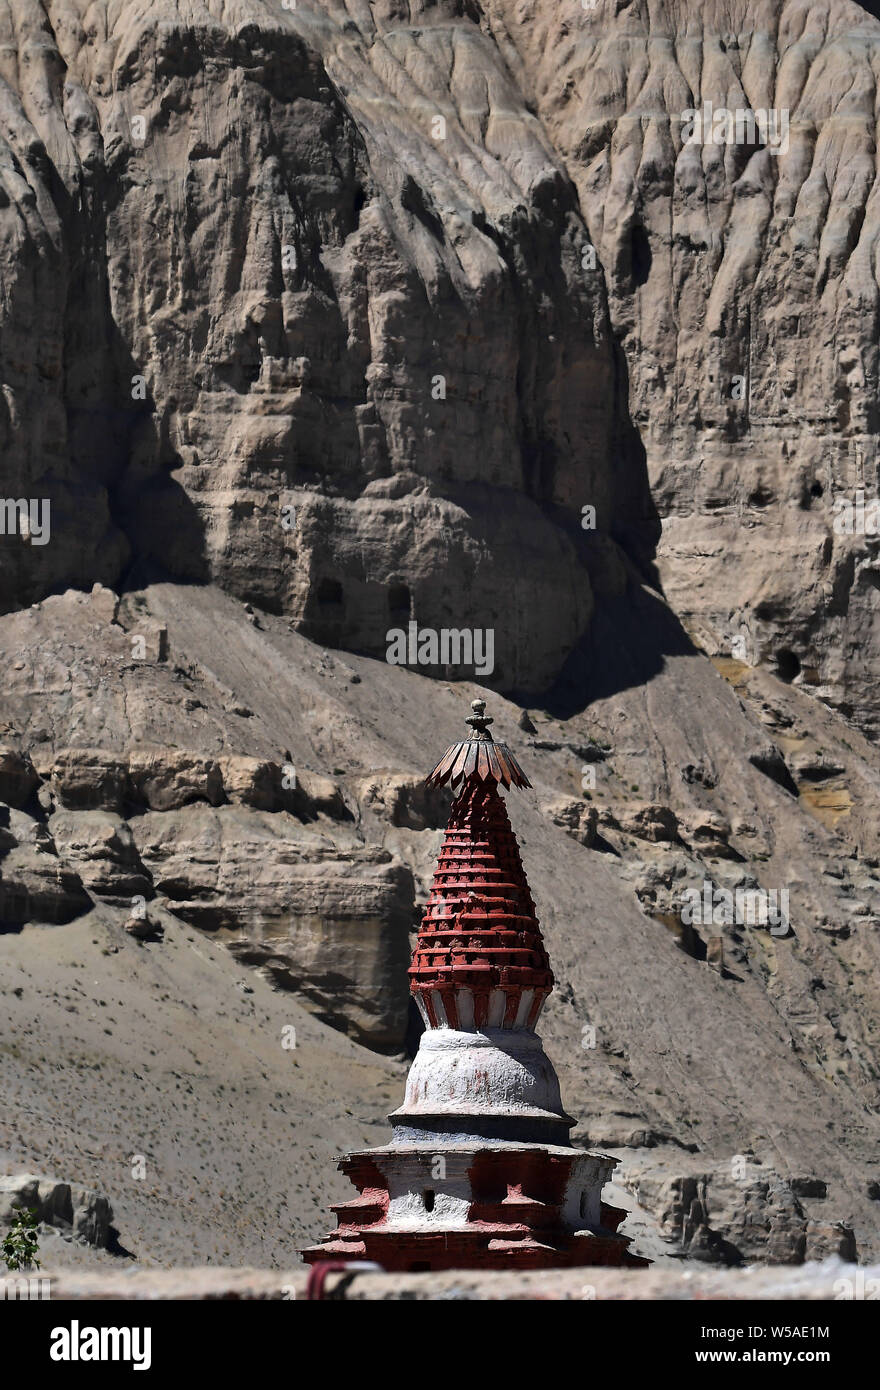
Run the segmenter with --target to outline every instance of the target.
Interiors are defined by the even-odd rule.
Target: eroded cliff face
[[[835,499],[877,498],[878,397],[877,162],[876,143],[880,26],[862,7],[844,0],[689,3],[685,0],[599,0],[587,7],[487,0],[491,26],[515,48],[515,71],[572,177],[607,281],[611,323],[627,357],[632,419],[646,450],[652,494],[664,522],[658,565],[667,596],[707,650],[777,667],[785,679],[797,678],[873,732],[876,726],[877,595],[876,536],[834,534]],[[743,125],[744,142],[714,142],[719,111],[769,113],[763,136]],[[707,139],[684,140],[707,104],[714,117]]]
[[[546,687],[590,620],[596,584],[619,592],[626,569],[611,534],[634,522],[633,554],[651,548],[650,502],[626,407],[601,275],[583,276],[579,260],[586,233],[575,189],[475,11],[428,10],[424,29],[389,13],[351,17],[341,7],[167,6],[153,12],[72,4],[6,10],[4,324],[7,492],[52,500],[52,543],[2,551],[2,590],[7,608],[60,584],[117,583],[130,570],[219,583],[239,596],[293,616],[317,640],[384,655],[389,625],[495,628],[495,679],[507,688]],[[597,508],[596,535],[579,526],[585,503]]]
[[[215,580],[236,594],[291,616],[315,639],[382,655],[389,625],[494,627],[496,684],[539,691],[550,683],[594,615],[596,595],[621,592],[629,556],[644,573],[663,517],[658,573],[698,642],[805,682],[873,733],[876,583],[872,537],[834,534],[834,499],[876,493],[877,313],[874,109],[880,26],[858,6],[838,0],[712,4],[448,4],[433,6],[258,5],[161,6],[155,12],[73,3],[7,7],[3,20],[3,450],[7,495],[52,499],[52,543],[0,551],[0,593],[7,608],[64,584],[117,583],[130,572]],[[775,136],[738,143],[683,143],[685,111],[708,104],[775,114]],[[580,528],[582,507],[596,507],[596,532]]]
[[[493,627],[497,636],[493,678],[503,689],[545,689],[591,621],[597,595],[621,592],[629,558],[645,571],[663,517],[658,573],[699,643],[800,680],[874,731],[877,584],[871,536],[834,534],[834,499],[876,494],[877,331],[875,115],[880,24],[846,0],[670,3],[363,5],[163,5],[153,12],[67,2],[45,7],[16,2],[3,15],[4,460],[8,495],[52,498],[52,543],[1,551],[0,582],[6,607],[66,584],[117,583],[131,570],[218,582],[235,594],[294,617],[307,636],[382,655],[389,625]],[[776,123],[732,143],[685,139],[687,110],[767,111]],[[583,506],[596,507],[596,531],[580,527]]]

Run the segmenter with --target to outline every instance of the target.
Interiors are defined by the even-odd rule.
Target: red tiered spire
[[[530,785],[509,750],[491,740],[483,701],[474,701],[472,740],[450,747],[427,781],[435,785],[462,780],[461,790],[454,802],[409,973],[411,990],[421,1008],[428,1027],[475,1028],[493,1027],[532,1027],[554,982],[518,848],[497,784]]]

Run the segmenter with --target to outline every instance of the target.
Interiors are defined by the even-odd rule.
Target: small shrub
[[[39,1238],[37,1230],[38,1222],[38,1209],[21,1209],[16,1211],[9,1230],[0,1244],[0,1252],[10,1272],[33,1268],[40,1268],[40,1262],[37,1258]]]

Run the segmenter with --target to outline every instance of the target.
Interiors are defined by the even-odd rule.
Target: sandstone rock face
[[[353,818],[336,782],[308,769],[298,771],[291,763],[280,765],[270,760],[231,754],[216,759],[182,748],[136,748],[120,753],[83,748],[68,748],[59,751],[42,769],[49,790],[62,807],[72,810],[102,809],[110,812],[153,810],[168,811],[201,801],[214,806],[230,802],[269,811],[288,809],[304,820],[323,814],[340,821]],[[40,778],[31,767],[32,788],[40,785]]]
[[[582,800],[559,798],[548,803],[546,810],[556,824],[564,827],[569,834],[584,846],[589,847],[595,843],[599,818],[599,814],[596,808]]]
[[[49,824],[57,850],[76,872],[87,892],[96,897],[122,906],[135,897],[153,897],[152,882],[138,854],[129,824],[120,817],[104,811],[69,812],[60,810],[51,817]]]
[[[730,845],[731,826],[724,816],[714,811],[706,811],[693,813],[686,821],[685,830],[694,845],[707,855],[725,858],[737,857],[736,851]]]
[[[102,809],[111,812],[122,812],[128,793],[128,767],[118,756],[100,749],[73,748],[59,751],[51,770],[52,787],[61,805],[72,810]]]
[[[18,812],[12,812],[8,831],[0,830],[6,844],[0,842],[0,922],[6,929],[34,920],[52,924],[66,923],[89,909],[91,902],[80,877],[73,867],[59,856],[55,841],[44,825]]]
[[[668,806],[636,803],[604,807],[598,816],[599,824],[612,827],[637,838],[655,842],[666,841],[673,842],[678,839],[678,824],[676,816]]]
[[[204,801],[211,805],[219,805],[223,798],[222,774],[217,763],[210,759],[161,750],[137,750],[130,755],[128,769],[130,786],[135,796],[152,810],[163,811],[175,810],[192,802]]]
[[[279,769],[269,761],[239,756],[221,758],[220,763],[224,794],[230,802],[251,806],[258,810],[273,811],[280,808],[280,784]]]
[[[363,808],[386,819],[392,826],[419,831],[429,828],[444,829],[453,798],[448,789],[425,788],[424,773],[374,773],[360,780],[358,788],[358,799]]]
[[[9,806],[19,808],[27,804],[39,784],[39,778],[28,756],[10,748],[0,748],[0,799]]]
[[[337,4],[274,11],[248,0],[230,18],[212,5],[195,18],[168,4],[161,19],[65,0],[37,31],[10,22],[7,205],[25,209],[11,227],[4,265],[10,289],[2,328],[15,388],[5,411],[3,444],[17,492],[51,500],[51,543],[11,534],[0,548],[0,593],[5,608],[65,583],[113,582],[132,563],[190,579],[212,578],[257,606],[286,613],[312,639],[385,655],[388,630],[414,621],[432,628],[493,628],[496,679],[509,687],[546,686],[590,620],[596,583],[621,585],[625,572],[612,533],[650,513],[642,467],[628,422],[601,275],[583,276],[579,259],[587,231],[573,186],[487,27],[457,4],[412,15],[418,26],[404,29],[394,9],[355,21]],[[38,399],[50,443],[23,427]],[[595,537],[579,529],[585,503],[597,508]],[[139,634],[157,660],[165,655],[160,631]]]
[[[640,1202],[656,1211],[665,1237],[690,1258],[710,1263],[732,1265],[755,1262],[793,1265],[834,1255],[853,1262],[857,1257],[853,1231],[844,1225],[810,1218],[804,1211],[793,1185],[740,1154],[727,1167],[680,1177],[642,1178],[635,1184]]]
[[[18,1209],[36,1210],[39,1223],[58,1229],[70,1238],[101,1248],[106,1247],[112,1236],[113,1211],[107,1197],[84,1186],[28,1174],[0,1175],[0,1225],[9,1227]]]
[[[173,814],[148,813],[131,821],[131,831],[153,886],[178,917],[204,930],[229,932],[229,944],[238,958],[264,969],[279,988],[295,990],[330,1022],[378,1048],[399,1048],[406,1027],[408,943],[414,915],[414,892],[411,872],[384,850],[360,847],[336,848],[324,833],[303,828],[290,815],[240,811],[234,806],[215,810],[204,806]]]
[[[874,121],[880,24],[851,0],[764,0],[761,4],[673,3],[518,4],[489,0],[490,29],[505,47],[575,185],[605,279],[611,324],[627,359],[631,419],[645,447],[653,497],[664,524],[657,562],[667,594],[707,650],[774,667],[876,729],[877,700],[871,689],[877,655],[876,536],[835,533],[836,502],[878,498],[878,352],[873,325],[880,293],[872,255],[877,229]],[[719,109],[744,112],[740,141],[713,140]],[[715,123],[706,142],[688,112],[703,111],[709,102]],[[748,111],[771,113],[763,138],[744,122]]]
[[[338,785],[332,778],[302,768],[294,773],[294,784],[289,790],[284,787],[284,772],[282,767],[277,774],[281,783],[281,789],[278,806],[291,810],[299,819],[307,820],[323,815],[335,821],[345,822],[352,819],[352,814]]]

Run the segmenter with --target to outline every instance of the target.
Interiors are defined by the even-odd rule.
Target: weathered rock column
[[[601,1190],[617,1160],[572,1148],[568,1135],[574,1121],[563,1111],[558,1079],[534,1026],[554,982],[521,859],[498,786],[530,786],[511,751],[492,739],[483,701],[474,701],[470,739],[452,745],[427,780],[428,785],[458,787],[410,970],[410,987],[426,1026],[408,1077],[404,1102],[392,1116],[393,1138],[389,1147],[345,1155],[339,1164],[358,1190],[358,1197],[334,1207],[340,1225],[333,1235],[303,1252],[306,1261],[344,1257],[373,1259],[388,1269],[490,1268],[645,1263],[628,1252],[629,1240],[616,1232],[624,1213],[601,1203]]]

